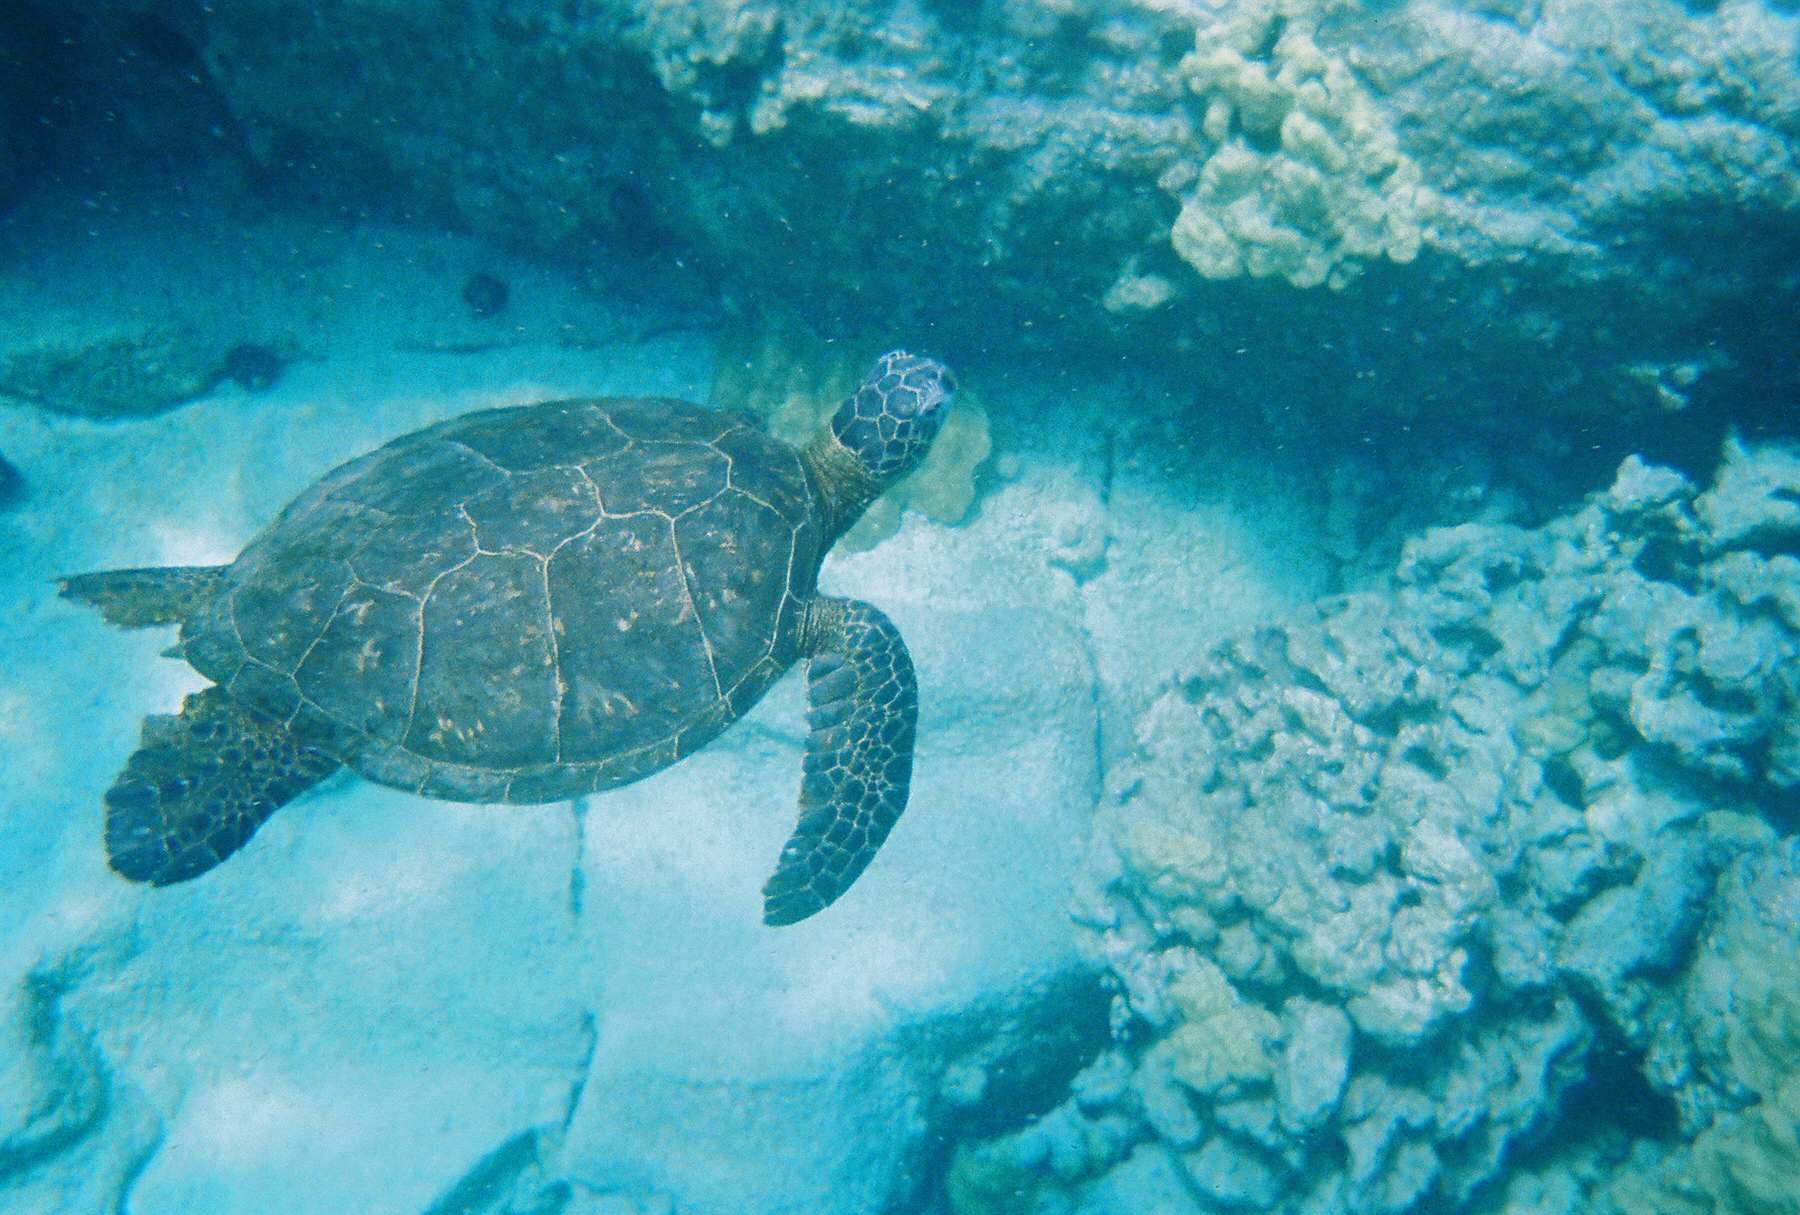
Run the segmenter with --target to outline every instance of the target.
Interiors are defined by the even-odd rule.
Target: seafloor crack
[[[10,1070],[10,1080],[24,1082],[23,1120],[0,1136],[0,1205],[25,1209],[55,1209],[77,1215],[126,1210],[131,1191],[162,1141],[162,1122],[129,1083],[117,1080],[90,1034],[71,1017],[63,1002],[87,975],[92,954],[78,954],[54,966],[35,970],[24,977],[16,995],[14,1030],[25,1064]]]
[[[585,887],[585,822],[587,810],[587,798],[577,797],[571,801],[574,833],[574,852],[569,883],[569,905],[572,918],[580,920],[583,913],[583,902]]]
[[[585,1046],[580,1061],[571,1069],[574,1075],[561,1119],[556,1124],[528,1128],[510,1137],[483,1156],[424,1211],[422,1215],[559,1215],[575,1197],[572,1183],[564,1177],[558,1160],[566,1133],[579,1106],[597,1046],[596,1020],[592,1011],[582,1015],[582,1030]]]

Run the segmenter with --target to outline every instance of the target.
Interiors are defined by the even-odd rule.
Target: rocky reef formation
[[[1676,1077],[1719,1106],[1708,1125],[1688,1145],[1639,1145],[1629,1168],[1620,1171],[1607,1196],[1624,1215],[1682,1215],[1696,1211],[1733,1215],[1796,1210],[1795,1178],[1800,1177],[1800,1069],[1800,969],[1793,944],[1800,935],[1800,841],[1790,838],[1774,848],[1738,858],[1720,881],[1715,904],[1678,994],[1692,1048]]]
[[[1218,647],[1186,666],[1139,724],[1136,758],[1114,770],[1075,910],[1088,955],[1116,978],[1119,1045],[1080,1076],[1064,1106],[1027,1131],[961,1148],[949,1182],[959,1210],[1404,1212],[1429,1201],[1572,1213],[1611,1201],[1624,1211],[1785,1210],[1794,1170],[1795,939],[1792,822],[1800,764],[1800,455],[1732,443],[1714,486],[1701,494],[1677,473],[1628,459],[1611,489],[1541,530],[1477,523],[1428,532],[1408,545],[1389,589],[1328,599],[1281,625]]]
[[[980,5],[674,0],[529,6],[482,0],[453,8],[226,0],[192,23],[193,34],[265,177],[384,183],[416,213],[442,214],[484,236],[605,267],[622,282],[643,284],[646,267],[704,273],[731,295],[787,299],[817,325],[944,326],[958,342],[1092,343],[1167,360],[1228,344],[1280,362],[1302,357],[1386,410],[1436,412],[1492,380],[1472,420],[1509,428],[1527,407],[1520,388],[1556,384],[1559,407],[1590,415],[1678,408],[1736,364],[1747,379],[1800,374],[1763,331],[1797,287],[1784,268],[1800,243],[1796,15],[1770,0],[1687,6],[1670,0],[1420,1],[1371,7],[1302,0],[1005,2]],[[1361,383],[1372,362],[1433,368],[1375,386]]]
[[[1275,421],[1357,411],[1514,435],[1531,425],[1603,417],[1653,429],[1694,406],[1744,419],[1800,385],[1800,363],[1783,323],[1800,288],[1796,16],[1781,0],[1553,0],[1535,3],[1416,0],[1372,7],[1311,0],[1013,0],[983,5],[770,3],[766,0],[598,0],[541,7],[486,0],[445,8],[349,0],[324,7],[287,0],[87,0],[26,10],[42,54],[5,86],[0,206],[38,180],[55,181],[66,206],[117,205],[119,172],[200,173],[209,189],[361,223],[371,219],[455,230],[513,255],[575,267],[632,300],[742,316],[778,300],[823,334],[880,343],[908,331],[957,362],[1022,346],[1043,355],[1122,355],[1164,368],[1173,383],[1265,405]],[[111,374],[129,373],[196,309],[133,318],[128,350],[95,348]],[[220,338],[326,353],[294,327]],[[158,364],[130,408],[187,390]]]
[[[1566,486],[1590,447],[1612,468],[1645,416],[1714,453],[1701,408],[1793,429],[1800,238],[1800,21],[1790,0],[1402,0],[998,0],[986,4],[644,0],[396,5],[370,0],[92,0],[31,10],[91,124],[85,143],[47,144],[40,76],[3,80],[0,183],[11,242],[0,253],[0,391],[30,498],[1,518],[22,542],[0,733],[13,750],[12,923],[95,925],[48,944],[25,931],[0,992],[0,1191],[28,1209],[193,1209],[196,1178],[260,1209],[310,1175],[316,1209],[701,1211],[904,1209],[937,1182],[958,1214],[1615,1210],[1624,1214],[1789,1211],[1800,1100],[1793,841],[1800,796],[1800,455],[1734,444],[1710,490],[1638,459],[1580,511],[1538,530],[1506,525],[1510,480]],[[1014,367],[988,379],[995,439],[973,389],[932,458],[846,545],[831,589],[896,604],[932,684],[914,840],[825,944],[753,938],[736,903],[789,824],[803,707],[791,698],[660,785],[522,821],[334,795],[351,806],[277,820],[255,866],[156,902],[99,886],[92,815],[157,683],[152,645],[54,615],[50,577],[81,564],[226,556],[316,470],[441,412],[564,391],[703,394],[804,437],[861,364],[900,335],[959,364]],[[1007,1033],[930,1016],[1073,964],[1061,901],[1104,786],[1076,922],[1087,957],[1116,987],[1108,1044],[1050,1042],[1081,1074],[1035,1073],[994,1039],[1037,1035],[1051,1013],[999,999]],[[1155,690],[1161,658],[1367,576],[1423,513],[1482,520],[1412,539],[1385,589],[1339,597],[1205,654]],[[112,159],[228,168],[135,211],[94,166]],[[644,333],[744,322],[743,331],[677,367]],[[504,377],[470,388],[419,355],[493,358],[519,348]],[[1431,476],[1503,448],[1463,505]],[[1099,365],[1150,381],[1131,403],[1083,378]],[[116,674],[74,701],[69,654]],[[1253,455],[1234,459],[1221,415],[1257,433]],[[284,206],[333,226],[293,241]]]

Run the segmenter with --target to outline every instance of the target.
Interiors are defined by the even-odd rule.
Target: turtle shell
[[[798,656],[799,632],[823,552],[822,502],[797,453],[746,418],[671,400],[598,399],[482,411],[416,432],[337,469],[297,499],[230,567],[220,594],[184,626],[181,655],[235,698],[275,717],[374,781],[457,800],[536,802],[626,783],[691,753],[745,712]]]

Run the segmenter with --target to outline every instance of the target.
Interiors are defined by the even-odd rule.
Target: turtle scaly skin
[[[832,903],[865,867],[906,805],[916,721],[916,683],[903,641],[873,606],[818,597],[815,578],[826,551],[885,487],[917,466],[935,436],[955,383],[942,364],[896,351],[883,357],[810,446],[798,451],[764,434],[753,420],[667,399],[564,401],[478,412],[412,433],[335,470],[296,500],[228,566],[110,571],[66,578],[62,594],[100,606],[108,621],[128,626],[182,622],[177,655],[216,684],[188,699],[179,718],[148,718],[142,745],[107,795],[109,857],[121,875],[160,885],[194,878],[243,845],[269,813],[343,764],[376,782],[452,801],[526,803],[559,800],[627,784],[690,755],[746,712],[793,663],[808,658],[812,707],[798,825],[765,892],[765,921],[790,924]]]

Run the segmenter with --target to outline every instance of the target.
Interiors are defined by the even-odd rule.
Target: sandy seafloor
[[[0,289],[46,331],[172,306],[233,332],[254,331],[258,312],[305,316],[300,356],[263,392],[225,382],[203,398],[149,419],[91,420],[54,416],[17,399],[0,404],[0,451],[23,472],[29,496],[0,519],[0,768],[7,774],[0,847],[1,1169],[7,1211],[254,1212],[485,1210],[540,1178],[554,1210],[874,1211],[918,1160],[943,1061],[914,1043],[922,1027],[1012,1002],[1077,965],[1066,907],[1106,760],[1173,656],[1305,600],[1323,586],[1312,476],[1253,451],[1218,455],[1175,490],[1125,452],[1102,488],[1087,423],[1118,406],[1102,384],[1024,367],[959,368],[996,418],[1013,418],[1008,457],[965,524],[949,528],[909,512],[899,533],[871,551],[827,562],[823,587],[875,601],[901,625],[922,678],[922,724],[911,808],[871,869],[829,913],[782,932],[761,926],[759,888],[791,826],[805,704],[797,674],[704,753],[635,786],[570,805],[498,808],[431,803],[340,775],[279,812],[231,862],[189,884],[156,891],[126,884],[104,866],[100,797],[133,747],[143,715],[171,711],[203,680],[159,655],[174,630],[121,631],[54,595],[57,575],[102,567],[226,562],[288,499],[334,465],[404,432],[475,408],[594,393],[707,398],[715,368],[713,336],[458,242],[365,223],[346,232],[275,212],[246,216],[187,200],[116,201],[85,212],[51,196],[14,211],[0,255]],[[513,293],[503,319],[474,321],[458,292],[473,267],[505,274]],[[1107,528],[1106,561],[1083,583],[1067,569],[1086,529]]]

